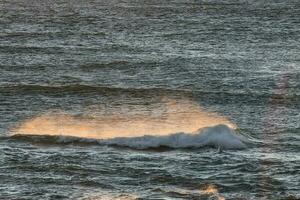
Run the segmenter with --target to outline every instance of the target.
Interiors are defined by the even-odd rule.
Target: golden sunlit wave
[[[214,196],[217,200],[225,200],[225,198],[220,195],[218,189],[217,190],[216,186],[212,185],[209,185],[205,187],[201,189],[200,188],[200,192],[201,194],[210,195]]]
[[[145,105],[144,107],[138,106],[138,109],[131,105],[131,106],[124,104],[114,112],[110,113],[103,112],[104,114],[95,116],[84,113],[82,116],[75,116],[62,111],[50,111],[23,122],[11,131],[14,134],[39,135],[58,135],[100,139],[109,139],[119,137],[136,137],[146,135],[167,135],[173,133],[181,132],[192,133],[196,131],[200,128],[214,126],[220,124],[225,124],[231,128],[235,128],[235,125],[226,118],[212,112],[207,112],[194,102],[190,100],[169,100],[163,99],[158,105],[154,106]],[[118,109],[128,110],[129,115],[125,112],[118,112]]]
[[[221,200],[225,200],[225,197],[224,197],[220,194],[218,188],[214,185],[210,184],[198,189],[190,189],[176,188],[172,188],[165,190],[168,192],[174,192],[181,195],[191,195],[199,198],[196,199],[205,199],[209,198],[210,199]]]

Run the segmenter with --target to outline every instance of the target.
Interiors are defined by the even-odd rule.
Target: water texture
[[[171,1],[157,0],[41,0],[0,0],[0,199],[10,200],[61,199],[95,200],[126,199],[246,199],[300,199],[300,193],[300,2],[296,0],[248,0],[175,0]]]

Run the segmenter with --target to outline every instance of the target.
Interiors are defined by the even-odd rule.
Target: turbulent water
[[[113,199],[246,199],[300,199],[300,2],[296,0],[210,0],[188,1],[140,0],[1,0],[0,8],[0,199],[76,199],[80,200]]]

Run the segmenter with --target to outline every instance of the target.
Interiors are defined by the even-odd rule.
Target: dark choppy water
[[[0,199],[224,199],[300,199],[300,193],[300,47],[300,4],[298,0],[255,1],[231,0],[170,1],[98,0],[52,0],[48,1],[22,0],[1,0],[0,5],[0,157]],[[191,99],[204,110],[218,113],[237,125],[239,132],[252,138],[253,143],[243,150],[225,150],[219,154],[215,148],[206,147],[183,148],[175,145],[139,150],[135,148],[105,145],[97,141],[55,136],[9,136],[11,130],[28,120],[49,112],[62,112],[81,120],[88,121],[118,115],[126,116],[130,124],[132,116],[162,117],[166,111],[158,112],[165,108],[164,99],[176,101]],[[42,129],[50,124],[38,123]],[[170,114],[177,115],[176,110]]]

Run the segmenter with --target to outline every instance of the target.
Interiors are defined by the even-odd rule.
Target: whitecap
[[[202,128],[197,131],[193,133],[185,133],[181,132],[168,135],[160,136],[147,135],[140,137],[120,137],[111,139],[103,140],[99,140],[99,143],[108,145],[112,145],[128,147],[139,149],[144,149],[161,147],[180,148],[197,148],[206,146],[210,146],[225,149],[242,149],[246,148],[249,141],[246,137],[238,134],[232,129],[225,125],[222,124],[211,127]]]

